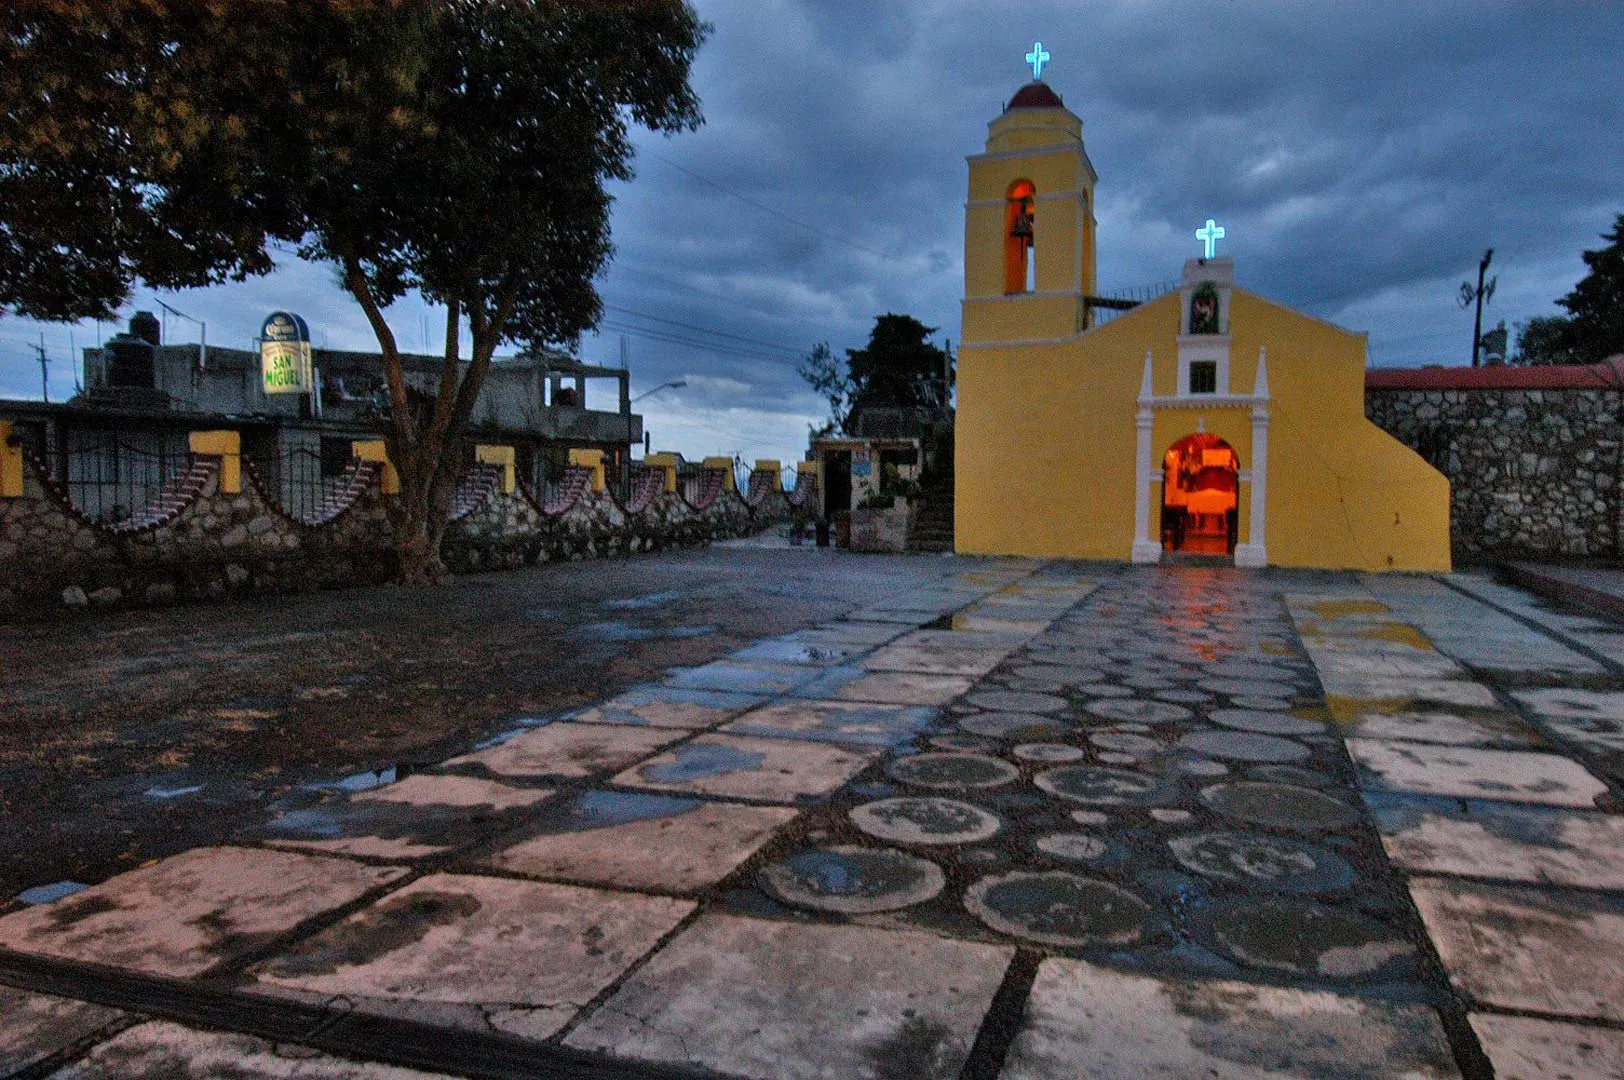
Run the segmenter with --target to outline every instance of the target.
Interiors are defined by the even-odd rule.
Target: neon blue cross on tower
[[[1051,58],[1051,54],[1045,50],[1041,41],[1036,41],[1032,51],[1025,56],[1026,62],[1033,67],[1034,79],[1041,79],[1042,68]]]
[[[1214,257],[1216,241],[1225,237],[1225,231],[1224,227],[1217,225],[1214,219],[1209,218],[1203,228],[1195,231],[1196,238],[1205,242],[1205,258],[1210,259]]]

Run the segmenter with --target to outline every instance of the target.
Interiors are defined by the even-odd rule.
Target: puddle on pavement
[[[1212,944],[1243,965],[1313,977],[1337,980],[1365,979],[1390,972],[1392,968],[1415,957],[1413,945],[1376,920],[1360,914],[1306,900],[1279,898],[1228,897],[1211,900],[1204,936],[1210,935]]]
[[[200,784],[169,787],[155,786],[147,788],[143,793],[146,798],[158,801],[167,801],[182,798],[200,793],[204,790],[204,785]]]
[[[684,590],[668,590],[623,599],[605,601],[603,606],[615,610],[644,610],[657,607],[680,598],[684,595]]]
[[[989,712],[963,716],[957,724],[962,730],[971,734],[993,739],[1034,740],[1059,737],[1069,733],[1068,725],[1052,717],[1031,713],[1003,712]]]
[[[544,807],[536,821],[535,835],[587,832],[644,821],[673,818],[694,811],[704,804],[697,800],[663,795],[592,790],[561,803]]]
[[[64,880],[50,884],[29,888],[17,894],[16,899],[23,904],[34,906],[51,903],[87,889],[88,885],[73,881]]]
[[[658,783],[681,783],[755,769],[764,761],[765,753],[740,750],[734,747],[711,743],[691,743],[672,751],[675,760],[647,765],[639,769],[639,775],[647,781]]]
[[[746,662],[763,662],[820,666],[833,663],[855,653],[865,651],[865,646],[841,646],[786,640],[767,640],[731,654],[730,660]]]
[[[1352,806],[1314,790],[1293,785],[1265,782],[1243,781],[1210,786],[1202,791],[1201,799],[1224,816],[1252,824],[1310,832],[1350,827],[1358,822],[1358,812]]]
[[[622,621],[610,621],[580,625],[571,630],[568,636],[579,640],[602,641],[619,643],[663,639],[690,639],[715,634],[718,628],[714,625],[666,627],[650,627],[638,626]]]
[[[408,771],[407,766],[397,765],[377,770],[364,770],[334,781],[317,781],[303,786],[310,790],[329,790],[352,794],[362,792],[393,783],[407,775]]]
[[[792,906],[846,914],[860,914],[894,910],[918,904],[934,898],[945,886],[945,875],[934,863],[896,851],[844,846],[806,851],[763,868],[758,880],[766,893]]]
[[[1330,892],[1346,889],[1355,879],[1353,867],[1343,857],[1324,847],[1287,838],[1232,832],[1210,832],[1176,837],[1168,845],[1180,863],[1189,869],[1212,879],[1294,893]]]
[[[1146,933],[1151,916],[1150,907],[1133,894],[1112,884],[1061,871],[1021,872],[981,879],[966,892],[965,904],[972,914],[996,931],[1051,945],[1120,947],[1138,942]]]

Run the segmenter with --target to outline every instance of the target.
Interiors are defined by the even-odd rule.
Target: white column
[[[1267,565],[1266,534],[1267,479],[1268,471],[1269,393],[1266,364],[1266,351],[1260,348],[1252,414],[1252,443],[1251,482],[1248,543],[1237,545],[1234,558],[1237,567],[1262,567]]]
[[[1154,416],[1151,405],[1153,396],[1152,377],[1152,354],[1147,351],[1136,419],[1135,518],[1135,537],[1131,554],[1132,563],[1155,563],[1160,561],[1163,549],[1159,540],[1150,537],[1151,444]]]

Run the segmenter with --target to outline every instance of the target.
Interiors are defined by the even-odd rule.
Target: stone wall
[[[1480,377],[1450,379],[1445,368],[1439,373],[1423,370],[1406,379],[1371,371],[1366,390],[1366,413],[1372,421],[1416,451],[1450,479],[1452,544],[1457,561],[1504,556],[1561,557],[1616,557],[1620,555],[1621,422],[1624,418],[1624,394],[1615,384],[1564,386],[1552,371]]]
[[[189,467],[152,507],[115,526],[90,520],[48,480],[46,471],[25,452],[20,492],[0,499],[0,617],[29,618],[77,609],[161,605],[180,601],[376,584],[391,578],[396,562],[386,496],[380,490],[381,465],[357,461],[343,498],[312,524],[285,514],[250,468],[242,469],[240,486],[224,458],[194,454]],[[792,493],[753,483],[749,497],[725,489],[701,507],[662,489],[663,474],[653,469],[624,505],[607,491],[593,491],[589,470],[571,469],[561,497],[546,505],[518,485],[508,490],[477,475],[459,491],[459,506],[445,538],[444,555],[453,571],[467,572],[557,560],[626,555],[757,532],[815,505],[808,476]]]

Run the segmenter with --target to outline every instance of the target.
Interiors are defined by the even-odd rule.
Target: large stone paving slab
[[[1014,951],[1010,948],[855,926],[799,925],[710,914],[662,949],[565,1040],[569,1046],[644,1061],[701,1066],[731,1075],[826,1080],[907,1079],[957,1078]]]
[[[1354,760],[1377,776],[1382,786],[1395,791],[1584,808],[1594,807],[1596,797],[1607,791],[1604,784],[1574,761],[1552,754],[1354,738],[1346,741]]]
[[[832,793],[873,761],[880,752],[793,740],[712,734],[704,736],[615,776],[615,783],[629,787],[791,803]]]
[[[942,705],[966,693],[975,682],[971,677],[887,671],[872,672],[858,665],[844,665],[829,670],[817,679],[797,690],[796,696],[813,699],[835,699],[890,704],[927,706]]]
[[[302,921],[348,903],[408,872],[402,868],[367,866],[346,860],[262,849],[221,847],[196,849],[115,878],[56,903],[25,910],[0,919],[0,947],[176,977],[191,977],[295,927]]]
[[[890,747],[909,742],[936,717],[934,708],[837,701],[789,701],[759,708],[743,715],[722,728],[727,733],[871,746]]]
[[[246,1035],[198,1031],[167,1022],[151,1022],[137,1026],[100,1045],[79,1062],[51,1074],[50,1080],[109,1080],[126,1077],[227,1080],[452,1080],[448,1077],[376,1063],[355,1062],[323,1054],[292,1049]]]
[[[649,727],[570,722],[551,724],[519,735],[498,745],[449,760],[447,766],[477,765],[499,776],[528,777],[585,777],[621,768],[650,755],[684,735],[684,731]]]
[[[730,693],[764,695],[782,694],[815,677],[821,669],[813,666],[762,663],[756,664],[723,660],[697,667],[674,669],[668,676],[667,684],[675,688],[716,690]]]
[[[1591,691],[1567,688],[1551,688],[1517,692],[1516,696],[1538,714],[1560,737],[1571,740],[1586,749],[1599,753],[1624,754],[1624,692],[1610,691]]]
[[[602,703],[570,715],[569,719],[580,722],[678,728],[703,728],[712,726],[768,700],[763,696],[731,693],[723,691],[656,686],[634,689]]]
[[[1413,880],[1409,888],[1451,981],[1479,1003],[1495,1007],[1574,1017],[1624,1021],[1624,920],[1617,904],[1600,897],[1430,878]]]
[[[54,1054],[70,1048],[73,1044],[94,1034],[124,1015],[115,1010],[58,997],[29,993],[0,985],[0,1076],[9,1076]]]
[[[871,670],[899,671],[980,677],[990,672],[1025,639],[1025,635],[940,631],[917,631],[896,640],[863,660],[863,666]]]
[[[319,935],[252,969],[256,989],[315,1003],[343,994],[367,1012],[542,1039],[554,1033],[694,909],[690,901],[537,882],[445,874],[428,876],[358,912]]]
[[[1394,863],[1411,871],[1465,877],[1478,877],[1588,888],[1624,890],[1624,817],[1591,813],[1474,803],[1463,809],[1416,805],[1396,800],[1374,808],[1384,847]]]
[[[1531,726],[1508,714],[1478,714],[1472,715],[1435,711],[1399,711],[1394,713],[1364,712],[1346,728],[1347,735],[1358,738],[1425,742],[1447,745],[1499,748],[1520,748],[1544,742]]]
[[[1496,1080],[1624,1080],[1624,1031],[1606,1029],[1518,1017],[1471,1013],[1469,1020],[1486,1054],[1494,1067]]]
[[[716,883],[733,870],[798,814],[793,809],[713,803],[665,795],[614,792],[586,792],[564,805],[533,834],[494,853],[485,860],[488,865],[525,876],[661,891],[690,891]]]
[[[1051,1080],[1062,1077],[1084,1080],[1258,1080],[1262,1078],[1376,1077],[1433,1080],[1458,1077],[1442,1027],[1432,1011],[1416,1006],[1393,1006],[1320,992],[1259,986],[1229,981],[1165,980],[1114,971],[1077,960],[1052,959],[1042,962],[1027,1005],[1024,1022],[1007,1058],[1001,1080]]]
[[[514,818],[552,796],[552,788],[515,788],[483,778],[452,775],[417,774],[342,802],[289,812],[249,833],[276,847],[334,852],[359,857],[402,860],[430,857],[479,840],[502,825],[502,818]]]

